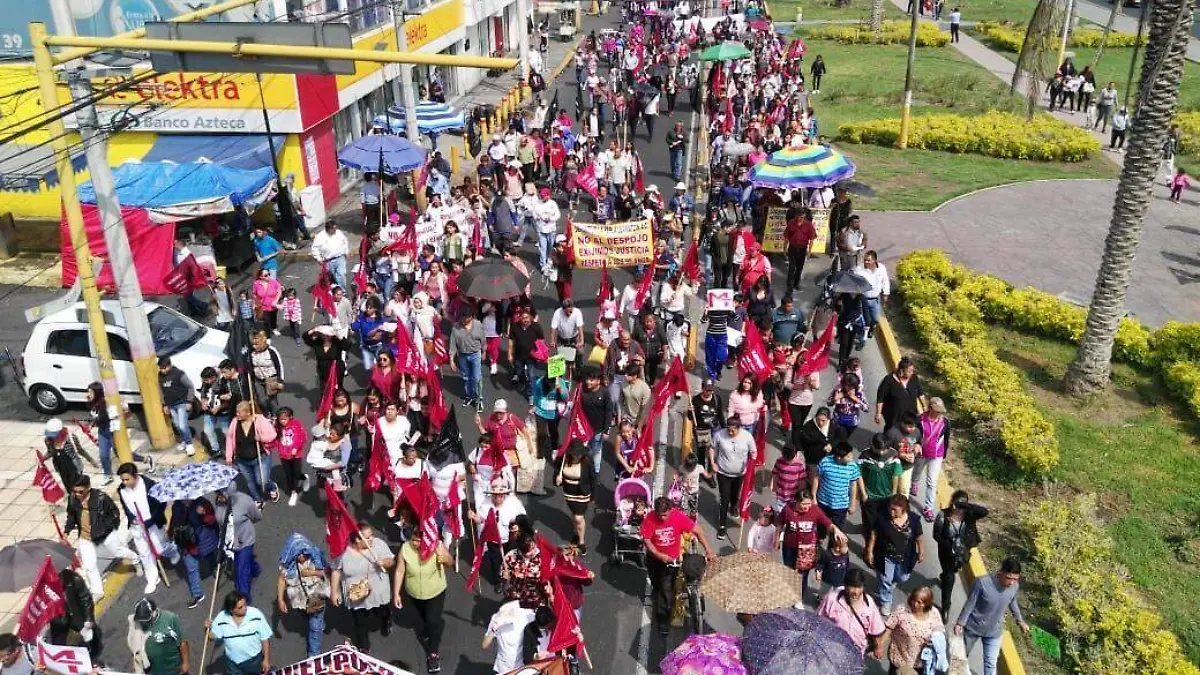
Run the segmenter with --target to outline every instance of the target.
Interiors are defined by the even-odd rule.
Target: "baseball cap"
[[[686,184],[681,181],[676,183],[675,188],[677,190],[686,190],[687,188]]]
[[[134,621],[140,624],[148,624],[153,621],[157,610],[156,604],[150,598],[143,598],[136,603],[134,608],[133,617]]]
[[[46,422],[44,430],[45,436],[49,438],[55,438],[61,433],[64,427],[63,422],[58,418],[52,418]]]
[[[508,406],[506,400],[502,399],[497,399],[493,406],[493,412],[507,412]]]
[[[710,379],[705,379],[702,383],[702,389],[707,390],[713,390],[715,386],[714,380]]]

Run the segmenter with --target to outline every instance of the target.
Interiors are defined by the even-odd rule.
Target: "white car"
[[[61,413],[69,403],[85,402],[87,386],[100,379],[90,337],[85,304],[78,301],[74,306],[45,317],[36,324],[22,354],[23,388],[33,408],[44,414],[53,415]],[[144,308],[148,317],[156,355],[170,357],[174,365],[182,370],[198,389],[201,383],[200,372],[207,366],[215,367],[224,359],[228,333],[204,326],[172,309],[152,302],[144,302]],[[120,392],[127,403],[141,403],[141,397],[134,369],[124,318],[118,300],[106,300],[101,303]]]

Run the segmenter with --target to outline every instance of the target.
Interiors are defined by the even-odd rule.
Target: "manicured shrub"
[[[1175,118],[1175,125],[1180,129],[1180,152],[1191,155],[1200,154],[1200,112],[1179,112]]]
[[[1015,53],[1019,53],[1025,36],[1026,26],[1018,24],[990,22],[981,22],[975,25],[975,31],[981,35],[985,43],[998,50]],[[1069,35],[1068,46],[1079,48],[1096,48],[1102,43],[1104,30],[1100,29],[1076,29]],[[1111,31],[1106,42],[1106,48],[1123,48],[1134,47],[1137,43],[1137,34]],[[1143,35],[1141,45],[1146,44],[1147,37]]]
[[[808,29],[806,33],[808,39],[826,39],[845,44],[907,44],[909,38],[910,26],[909,22],[891,20],[882,22],[882,29],[878,32],[872,31],[868,24],[838,25],[828,25]],[[921,20],[918,25],[917,40],[917,47],[946,47],[950,40],[949,34],[941,31],[935,23]]]
[[[1044,114],[1037,114],[1031,122],[1016,114],[994,111],[976,116],[945,114],[920,115],[911,119],[907,147],[964,154],[969,153],[1006,159],[1081,162],[1100,150],[1100,143],[1087,131]],[[845,142],[895,147],[900,137],[900,119],[890,118],[843,124],[838,129],[837,140]]]

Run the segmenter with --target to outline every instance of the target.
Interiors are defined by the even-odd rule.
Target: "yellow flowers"
[[[1180,130],[1180,152],[1186,154],[1200,154],[1200,112],[1181,112],[1176,115],[1174,123]]]
[[[826,39],[845,44],[907,44],[910,30],[909,21],[883,21],[880,33],[873,32],[868,24],[840,25],[827,25],[808,30],[806,36],[810,39]],[[950,34],[940,31],[936,24],[926,21],[919,21],[917,33],[917,47],[943,47],[949,44]]]
[[[1030,539],[1033,556],[1042,580],[1050,589],[1050,610],[1057,622],[1066,657],[1071,660],[1072,670],[1081,675],[1197,675],[1200,671],[1187,658],[1174,634],[1161,627],[1161,617],[1147,606],[1128,579],[1130,575],[1113,559],[1113,544],[1097,514],[1094,495],[1081,495],[1070,499],[1048,499],[1021,511],[1021,528]]]
[[[1100,151],[1100,143],[1087,131],[1044,114],[1037,114],[1031,123],[1022,116],[996,111],[977,116],[966,116],[951,114],[916,115],[912,120],[907,143],[910,148],[977,154],[1006,159],[1079,162]],[[894,147],[899,140],[900,120],[895,117],[840,125],[837,140],[846,142]]]
[[[992,48],[1015,53],[1020,51],[1025,36],[1026,26],[1017,24],[992,22],[979,22],[974,28]],[[1076,29],[1069,35],[1068,47],[1087,48],[1098,48],[1103,39],[1103,29]],[[1137,44],[1136,34],[1112,31],[1107,39],[1106,47],[1112,48],[1133,47]],[[1147,37],[1143,35],[1141,45],[1146,44]]]

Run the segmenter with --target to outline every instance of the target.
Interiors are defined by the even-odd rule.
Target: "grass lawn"
[[[795,0],[772,0],[769,4],[770,12],[773,19],[780,22],[795,22],[797,8],[803,8],[803,21],[870,21],[872,1],[868,0],[850,0],[840,6],[835,1],[824,0],[799,1]],[[895,6],[891,0],[883,0],[884,19],[898,19],[904,17],[904,12]]]
[[[981,156],[918,150],[903,150],[870,145],[838,144],[859,166],[854,180],[866,188],[855,196],[856,207],[877,210],[928,210],[953,197],[984,187],[1032,179],[1113,177],[1117,172],[1100,154],[1085,162],[1075,164],[995,159]],[[906,66],[906,45],[847,45],[825,40],[808,41],[810,54],[822,54],[829,68],[820,95],[812,98],[821,133],[834,138],[841,123],[900,116]],[[1023,111],[1021,99],[1013,97],[996,78],[952,48],[918,48],[913,114],[940,112],[979,114],[994,109]]]
[[[1026,23],[1032,18],[1034,10],[1037,4],[1036,0],[967,0],[957,3],[953,0],[946,0],[943,18],[946,19],[948,13],[952,7],[958,6],[962,14],[962,21],[967,22],[990,21],[1006,21]]]
[[[1200,474],[1200,450],[1196,425],[1174,407],[1154,377],[1120,364],[1115,365],[1112,390],[1082,406],[1063,395],[1061,382],[1066,366],[1075,354],[1075,346],[991,326],[989,335],[1001,358],[1019,369],[1025,376],[1037,401],[1057,428],[1062,460],[1053,477],[1070,489],[1098,493],[1101,513],[1115,542],[1115,555],[1130,570],[1134,582],[1147,594],[1153,607],[1162,614],[1168,627],[1179,636],[1192,661],[1200,661],[1200,623],[1193,599],[1200,594],[1200,576],[1194,572],[1200,555],[1200,488],[1194,478]]]

